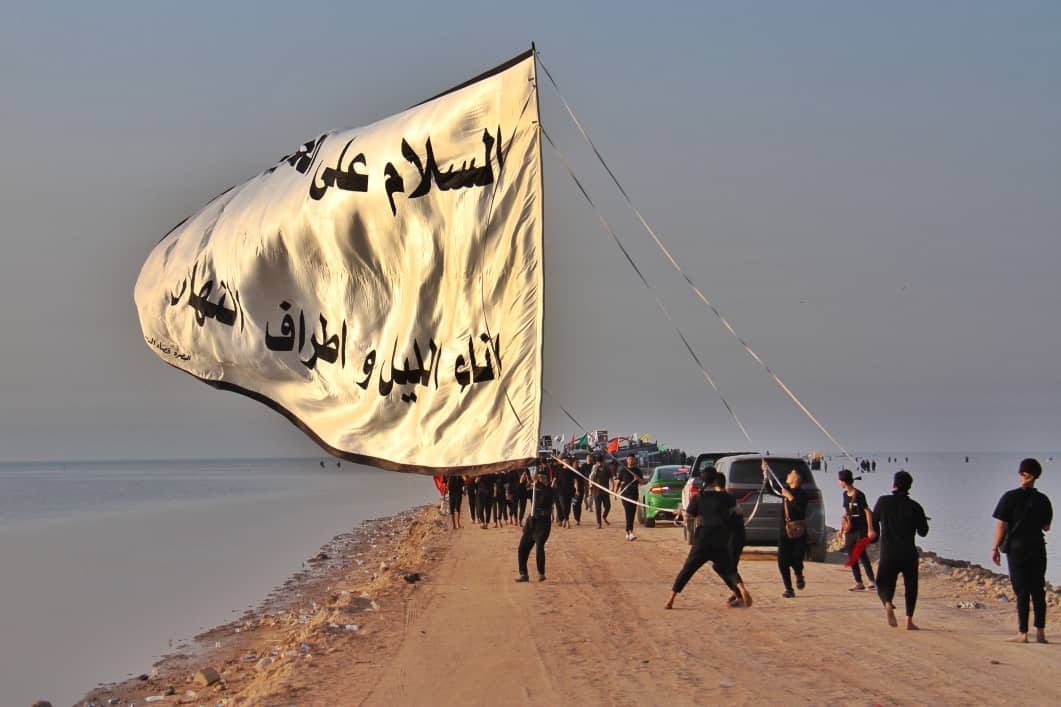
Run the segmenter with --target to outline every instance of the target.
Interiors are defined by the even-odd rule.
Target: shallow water
[[[228,621],[255,605],[333,537],[366,521],[437,500],[438,494],[429,477],[378,471],[332,460],[322,469],[317,459],[300,460],[22,464],[0,464],[0,567],[3,573],[0,624],[0,704],[29,704],[38,698],[69,705],[98,683],[124,679],[128,671],[147,672],[158,657],[203,629]]]

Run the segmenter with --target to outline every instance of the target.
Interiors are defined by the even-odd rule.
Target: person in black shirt
[[[795,574],[797,588],[801,590],[805,589],[804,566],[804,557],[806,550],[806,534],[791,539],[786,531],[786,521],[805,521],[808,499],[801,487],[802,475],[798,469],[792,468],[787,475],[785,487],[775,488],[776,481],[770,486],[774,493],[781,496],[783,501],[783,511],[780,517],[780,523],[777,556],[778,567],[785,589],[781,596],[792,599],[795,595],[793,588],[791,574]],[[765,458],[762,465],[764,476],[770,472]]]
[[[490,474],[479,477],[477,481],[477,503],[480,519],[480,528],[485,529],[489,528],[491,517],[495,509],[494,496],[494,475]]]
[[[566,453],[557,467],[557,520],[561,527],[570,528],[570,521],[571,505],[575,489],[575,473],[569,468],[573,460]]]
[[[519,575],[515,581],[520,582],[529,582],[527,564],[531,549],[536,546],[536,563],[539,575],[539,581],[545,581],[545,545],[551,532],[551,516],[554,494],[548,475],[540,468],[538,474],[534,476],[532,497],[533,501],[530,515],[525,524],[517,553]]]
[[[636,540],[636,536],[633,532],[633,525],[639,494],[639,486],[647,482],[641,469],[637,466],[635,455],[627,455],[626,463],[619,472],[617,479],[617,484],[624,508],[626,523],[626,540]]]
[[[842,498],[843,515],[841,529],[841,535],[844,542],[844,550],[850,557],[855,547],[863,537],[869,536],[871,541],[875,538],[871,530],[872,516],[865,494],[853,486],[854,479],[851,470],[843,469],[838,472],[838,481],[844,492]],[[874,588],[875,578],[871,562],[867,553],[863,551],[859,559],[866,572],[870,588]],[[855,584],[849,591],[864,591],[866,587],[863,582],[858,561],[851,565]]]
[[[714,477],[714,487],[716,492],[725,493],[734,499],[734,512],[730,514],[727,520],[728,539],[727,546],[730,555],[733,572],[738,572],[739,561],[746,541],[746,532],[743,512],[736,496],[726,491],[726,479],[724,474],[716,471]],[[742,597],[738,587],[730,578],[722,577],[732,593],[728,600],[730,606],[739,606],[742,602]],[[719,568],[715,566],[717,573]]]
[[[923,508],[909,497],[909,490],[912,485],[912,476],[903,469],[894,474],[892,495],[878,498],[872,513],[872,531],[879,534],[881,547],[877,575],[877,585],[878,595],[884,605],[888,624],[893,627],[897,626],[893,601],[898,575],[903,574],[905,596],[906,630],[918,630],[912,619],[916,604],[918,589],[918,553],[914,541],[915,532],[922,537],[926,536],[929,529]]]
[[[1019,468],[1020,487],[1005,493],[997,504],[993,516],[998,520],[992,551],[992,561],[1000,566],[1000,546],[1008,533],[1007,559],[1010,577],[1016,599],[1018,619],[1018,634],[1010,641],[1027,644],[1028,638],[1029,603],[1034,607],[1034,623],[1037,643],[1047,643],[1045,635],[1045,616],[1046,612],[1045,591],[1046,551],[1043,533],[1049,530],[1052,522],[1052,506],[1049,499],[1033,486],[1043,470],[1036,459],[1029,458],[1021,461]]]
[[[447,491],[449,498],[449,507],[452,526],[452,529],[461,529],[460,517],[464,482],[461,476],[455,475],[447,478]]]
[[[464,479],[464,488],[467,495],[471,522],[474,523],[478,522],[477,503],[477,477],[469,476]]]
[[[608,517],[611,505],[610,492],[611,483],[614,479],[617,463],[612,459],[604,465],[599,457],[591,474],[591,480],[598,486],[594,486],[594,504],[598,529],[602,528],[602,520],[605,525],[609,525]]]
[[[672,610],[674,601],[692,577],[706,562],[711,561],[715,571],[734,592],[738,593],[745,606],[751,606],[752,598],[735,568],[729,543],[730,537],[729,527],[734,516],[739,513],[735,499],[731,494],[716,489],[711,478],[701,492],[691,499],[686,514],[691,518],[700,518],[690,551],[672,586],[672,594],[663,608]],[[730,601],[731,606],[739,605]]]
[[[588,484],[587,480],[591,467],[588,462],[578,465],[578,474],[573,474],[574,478],[574,494],[572,498],[572,513],[576,525],[580,525],[583,505],[587,497]],[[576,462],[572,460],[572,466]]]

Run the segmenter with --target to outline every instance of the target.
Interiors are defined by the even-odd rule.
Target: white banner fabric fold
[[[243,393],[278,410],[336,456],[393,470],[427,473],[485,473],[524,465],[536,456],[541,402],[542,275],[542,205],[540,149],[534,56],[529,52],[456,89],[367,127],[324,133],[261,174],[219,196],[164,237],[147,257],[134,291],[145,341],[164,361],[216,387]]]

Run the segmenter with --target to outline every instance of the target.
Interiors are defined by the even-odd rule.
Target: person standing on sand
[[[715,571],[740,599],[736,602],[729,600],[729,606],[752,606],[752,598],[734,566],[729,542],[730,538],[729,526],[733,517],[739,513],[735,498],[723,490],[719,492],[712,474],[708,472],[704,489],[692,498],[686,512],[689,518],[701,518],[685,563],[674,580],[671,595],[663,608],[672,610],[674,601],[692,577],[706,562],[711,561]]]
[[[905,628],[910,631],[919,629],[912,621],[918,594],[918,571],[919,557],[914,541],[915,532],[922,537],[927,535],[929,528],[923,508],[909,497],[909,491],[912,485],[912,476],[903,469],[894,474],[892,495],[878,498],[872,513],[872,531],[880,535],[881,547],[877,573],[877,592],[885,608],[887,621],[890,626],[897,627],[893,601],[899,573],[903,575],[904,584],[906,619]]]
[[[470,521],[474,524],[478,522],[477,505],[477,479],[473,476],[466,476],[464,479],[464,488],[468,498],[468,502],[470,517]]]
[[[1000,566],[1000,546],[1008,533],[1007,561],[1011,582],[1016,598],[1018,621],[1018,634],[1010,641],[1020,643],[1028,643],[1029,603],[1034,609],[1034,623],[1037,643],[1046,643],[1045,630],[1046,605],[1045,596],[1045,577],[1047,560],[1044,533],[1050,529],[1052,521],[1052,506],[1048,497],[1034,488],[1042,470],[1037,459],[1025,458],[1019,465],[1020,487],[1004,493],[994,510],[993,517],[998,520],[992,551],[992,562]]]
[[[804,567],[804,556],[806,552],[806,540],[805,533],[798,538],[789,538],[786,529],[786,521],[805,521],[808,499],[801,487],[802,475],[798,469],[792,468],[786,477],[786,487],[776,487],[777,481],[770,474],[771,488],[775,494],[782,497],[783,505],[783,512],[780,517],[777,557],[778,566],[785,589],[781,597],[788,598],[795,597],[791,575],[794,571],[797,589],[801,590],[805,589]],[[764,477],[768,477],[769,471],[768,464],[764,458],[762,465]]]
[[[531,549],[536,546],[536,564],[539,575],[539,581],[545,581],[545,545],[551,532],[551,517],[554,495],[552,486],[547,474],[539,472],[533,479],[532,506],[530,515],[525,524],[517,552],[518,576],[515,582],[529,582],[527,565]]]
[[[480,528],[485,529],[489,528],[491,520],[491,516],[494,511],[494,479],[492,474],[479,476],[477,486],[478,491],[477,500],[480,518]]]
[[[588,475],[589,468],[589,464],[585,464],[579,469],[577,474],[572,472],[574,483],[574,493],[572,500],[571,510],[576,525],[580,526],[584,501],[587,497],[588,483],[584,477]],[[572,466],[575,466],[575,460],[571,459]]]
[[[844,550],[850,559],[855,547],[862,538],[868,536],[871,542],[876,537],[871,528],[872,522],[872,512],[868,506],[868,502],[864,493],[853,486],[854,477],[849,469],[841,469],[838,473],[838,482],[843,490],[842,503],[843,512],[840,535],[844,543]],[[851,569],[856,583],[849,591],[864,591],[867,587],[863,583],[859,562],[864,567],[869,581],[869,588],[874,588],[875,580],[872,564],[866,552],[862,552],[858,562],[853,563]]]
[[[449,507],[452,529],[459,529],[462,527],[460,518],[464,483],[462,477],[458,475],[447,477],[447,490],[449,498]]]
[[[594,483],[600,485],[594,487],[594,504],[598,529],[602,529],[602,520],[605,525],[609,525],[608,517],[611,505],[610,496],[611,484],[615,476],[615,471],[617,464],[613,459],[606,464],[602,464],[599,457],[595,469]]]
[[[716,492],[730,495],[734,502],[734,512],[728,517],[726,522],[728,533],[727,548],[730,554],[732,570],[737,574],[740,559],[746,542],[746,531],[743,511],[736,496],[726,490],[726,479],[724,474],[716,471],[713,484]],[[742,599],[739,589],[732,581],[723,577],[732,593],[727,602],[732,606],[739,606]]]
[[[639,486],[647,483],[643,472],[637,465],[635,455],[631,454],[626,457],[626,465],[619,471],[617,484],[624,508],[626,524],[626,540],[631,541],[636,540],[636,536],[633,532],[633,526],[639,494]]]

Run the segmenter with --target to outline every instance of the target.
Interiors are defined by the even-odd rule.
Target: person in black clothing
[[[449,497],[449,506],[452,529],[461,529],[460,517],[463,492],[463,479],[458,475],[447,477],[447,490]]]
[[[843,490],[842,503],[843,512],[841,528],[841,537],[845,544],[843,549],[850,557],[857,543],[864,537],[869,536],[871,541],[875,538],[871,530],[872,516],[865,494],[853,486],[854,477],[849,469],[841,469],[838,474],[838,482]],[[875,587],[875,577],[868,553],[862,552],[858,562],[853,563],[852,568],[855,584],[849,591],[865,591],[866,586],[863,582],[859,562],[865,569],[870,589]]]
[[[494,474],[482,476],[478,478],[477,488],[478,492],[477,497],[477,504],[480,518],[480,528],[487,529],[491,521],[491,516],[495,509],[494,498]]]
[[[574,473],[569,467],[572,461],[571,456],[564,454],[561,462],[556,467],[556,500],[557,520],[560,527],[569,528],[570,524],[571,503],[575,488]]]
[[[648,483],[641,469],[637,466],[635,455],[627,455],[625,466],[618,471],[617,484],[624,508],[626,523],[626,541],[637,540],[633,532],[633,526],[639,494],[639,486]]]
[[[926,516],[921,505],[909,498],[909,490],[912,485],[912,476],[903,469],[894,474],[892,494],[878,498],[872,513],[872,532],[879,534],[881,547],[877,575],[877,587],[878,595],[884,605],[888,624],[894,628],[898,625],[895,615],[893,600],[896,589],[898,575],[902,573],[904,582],[906,619],[905,629],[918,630],[912,619],[916,605],[918,590],[918,571],[919,557],[914,541],[915,532],[922,537],[926,536],[929,530]]]
[[[784,487],[776,487],[776,481],[771,481],[770,487],[774,494],[783,497],[783,511],[780,517],[780,523],[777,556],[778,566],[785,589],[782,595],[785,599],[795,597],[791,574],[795,573],[796,587],[800,590],[805,589],[804,566],[804,557],[806,550],[806,534],[791,539],[786,531],[786,521],[805,521],[808,499],[801,487],[802,475],[798,469],[792,468],[787,475]],[[770,472],[765,458],[762,463],[764,477]]]
[[[611,505],[609,492],[616,473],[617,462],[613,460],[604,465],[598,457],[595,467],[595,472],[591,478],[598,486],[594,486],[594,504],[598,529],[602,528],[602,520],[605,525],[609,525],[608,517]]]
[[[571,506],[572,512],[576,525],[580,525],[584,501],[586,500],[588,487],[587,479],[591,468],[588,463],[584,463],[578,466],[578,474],[573,474],[574,480],[574,493]]]
[[[469,476],[464,479],[464,488],[467,495],[471,522],[474,523],[478,522],[477,503],[477,477]]]
[[[671,595],[663,608],[672,610],[674,601],[692,577],[706,562],[711,561],[715,571],[734,592],[739,594],[744,606],[752,606],[752,598],[735,568],[730,547],[730,526],[734,516],[740,517],[735,498],[731,494],[716,489],[713,477],[701,492],[691,499],[686,514],[691,518],[696,517],[700,518],[692,546],[685,562],[674,581]],[[729,601],[731,606],[740,605]]]
[[[1046,551],[1043,533],[1050,530],[1052,522],[1052,507],[1049,498],[1033,487],[1042,470],[1037,459],[1028,458],[1021,461],[1019,468],[1020,487],[1005,493],[996,506],[992,516],[998,520],[992,551],[992,561],[1000,566],[1000,546],[1008,532],[1007,560],[1011,582],[1016,598],[1018,621],[1018,634],[1010,641],[1027,644],[1030,603],[1034,608],[1034,623],[1037,643],[1046,643],[1045,630],[1046,600],[1045,595]]]
[[[545,581],[545,546],[551,531],[551,516],[554,494],[548,476],[542,472],[533,478],[533,501],[530,515],[525,524],[517,553],[517,558],[519,575],[515,581],[520,582],[529,582],[527,564],[531,549],[536,546],[536,564],[539,575],[539,581]]]
[[[736,574],[746,540],[745,524],[742,510],[736,496],[726,491],[726,479],[724,474],[716,471],[714,477],[714,490],[719,493],[726,493],[733,498],[735,511],[728,517],[726,526],[729,533],[727,545],[731,560],[732,569]],[[731,579],[723,576],[723,578],[732,593],[728,600],[730,606],[738,606],[743,602],[739,589]],[[715,565],[716,572],[720,569]],[[714,468],[709,466],[709,470]]]

